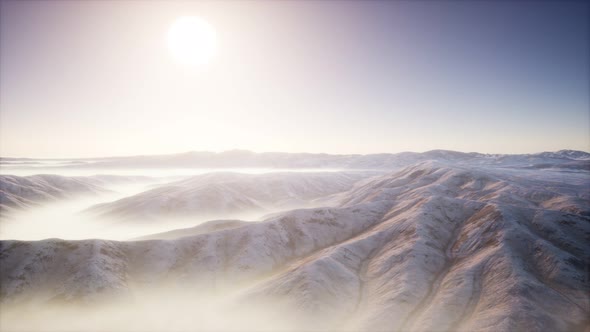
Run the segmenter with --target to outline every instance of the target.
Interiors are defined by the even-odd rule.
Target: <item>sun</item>
[[[207,64],[216,53],[217,41],[215,29],[208,22],[198,17],[191,16],[187,17],[181,17],[174,21],[169,30],[167,36],[168,48],[173,58],[179,63],[184,65],[197,66]]]

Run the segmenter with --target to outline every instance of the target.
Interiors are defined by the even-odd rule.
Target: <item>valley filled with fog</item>
[[[43,174],[20,176],[0,174],[2,190],[0,239],[38,240],[48,238],[76,239],[99,238],[125,240],[152,233],[196,225],[201,222],[219,218],[231,218],[254,221],[269,213],[291,208],[312,206],[314,199],[344,190],[357,180],[370,175],[375,172],[360,172],[338,173],[334,171],[252,169],[200,169],[186,170],[187,174],[178,175],[177,170],[168,170],[175,176],[152,176],[168,171],[164,169],[149,170],[119,169],[101,170],[109,175],[72,176],[51,174]],[[267,187],[265,192],[252,192],[259,181],[278,188]],[[254,198],[241,197],[248,193],[240,190],[250,191]],[[61,170],[41,169],[43,173]],[[278,193],[282,198],[268,196]],[[7,173],[13,169],[1,169]],[[283,184],[290,187],[280,188]],[[72,170],[65,170],[66,175]]]
[[[0,158],[0,329],[8,331],[158,331],[162,330],[187,331],[304,331],[477,331],[587,331],[590,308],[590,153],[569,150],[522,155],[495,155],[437,150],[423,153],[348,155],[228,152],[63,160]]]

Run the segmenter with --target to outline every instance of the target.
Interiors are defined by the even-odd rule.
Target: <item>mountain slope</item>
[[[212,218],[227,218],[237,214],[252,213],[263,213],[273,210],[307,206],[313,200],[347,190],[357,181],[375,173],[361,172],[285,173],[247,174],[221,172],[201,175],[166,185],[109,203],[100,204],[90,208],[88,212],[100,214],[104,217],[113,217],[138,220],[147,220],[182,216],[186,217],[195,216]]]
[[[15,208],[22,208],[42,202],[64,198],[71,194],[84,193],[94,193],[104,191],[104,189],[91,181],[85,179],[65,177],[54,175],[38,175],[23,177],[7,175],[0,175],[0,208],[4,211],[8,211]]]
[[[120,176],[100,175],[85,177],[69,177],[57,175],[40,174],[31,176],[0,175],[0,209],[5,213],[17,209],[22,209],[45,202],[68,198],[80,194],[95,194],[109,191],[105,187],[110,184],[117,183],[126,183],[138,181],[143,181],[149,178],[138,176]]]
[[[33,301],[52,302],[93,301],[111,296],[128,297],[159,285],[174,284],[195,287],[197,291],[232,291],[244,305],[255,301],[267,301],[299,318],[299,329],[389,331],[583,331],[589,324],[590,303],[587,267],[590,260],[589,173],[579,172],[470,168],[427,162],[408,167],[398,172],[360,181],[349,190],[332,197],[333,207],[294,210],[274,215],[263,222],[241,224],[193,235],[166,240],[122,242],[100,240],[64,241],[54,239],[34,242],[2,241],[0,252],[1,272],[0,297],[6,307]]]

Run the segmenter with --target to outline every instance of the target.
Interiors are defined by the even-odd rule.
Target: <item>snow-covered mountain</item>
[[[53,170],[68,169],[91,168],[101,169],[118,168],[272,168],[293,169],[306,168],[351,169],[395,169],[413,164],[417,162],[433,160],[441,162],[464,163],[479,163],[500,166],[520,167],[524,166],[533,167],[555,167],[566,166],[572,168],[581,168],[590,169],[590,153],[571,150],[562,150],[555,152],[545,152],[534,154],[484,154],[472,152],[468,153],[444,150],[434,150],[421,153],[412,152],[372,154],[365,155],[353,154],[345,155],[298,153],[284,153],[276,152],[258,153],[242,150],[232,150],[218,153],[210,152],[197,152],[193,151],[179,154],[135,156],[66,160],[51,160]],[[0,165],[27,167],[39,167],[35,163],[43,164],[49,162],[42,160],[37,161],[30,159],[0,158]]]
[[[174,285],[189,291],[195,289],[195,298],[210,292],[231,292],[236,298],[235,305],[247,307],[254,303],[271,303],[273,308],[296,318],[298,330],[399,331],[586,331],[590,323],[590,286],[588,270],[590,259],[590,174],[587,170],[552,167],[541,169],[458,162],[451,164],[444,160],[420,162],[383,175],[358,180],[325,201],[326,207],[292,210],[272,215],[262,222],[217,221],[190,229],[169,232],[157,239],[123,242],[103,240],[66,241],[57,239],[38,241],[2,241],[0,251],[0,297],[5,309],[32,303],[96,303],[115,296],[134,308],[133,299],[143,292],[164,285]],[[192,320],[188,316],[159,318]],[[197,320],[188,329],[200,329]],[[292,189],[269,194],[291,193]],[[117,326],[102,326],[108,330]]]
[[[560,150],[556,152],[544,152],[537,154],[539,156],[549,158],[553,158],[557,159],[562,158],[576,160],[590,160],[590,153],[581,151],[571,150]]]
[[[41,202],[53,200],[62,199],[72,194],[87,193],[96,193],[105,190],[94,181],[90,181],[87,179],[74,178],[55,175],[38,175],[23,177],[7,175],[0,175],[0,208],[4,211],[8,211],[15,208],[24,208]]]
[[[350,189],[354,183],[361,179],[376,174],[372,172],[321,172],[309,173],[295,172],[285,173],[247,174],[220,172],[197,176],[165,185],[109,203],[105,203],[89,208],[88,212],[98,214],[104,217],[130,219],[142,221],[182,216],[186,217],[195,216],[214,218],[226,218],[236,214],[258,213],[302,207],[312,204],[313,200]]]
[[[57,175],[43,174],[23,177],[12,175],[0,175],[0,209],[4,213],[17,209],[22,209],[45,202],[68,198],[73,195],[84,194],[93,194],[108,191],[104,188],[109,184],[118,183],[126,183],[138,181],[144,181],[148,178],[141,176],[123,176],[101,175],[86,177],[69,177]]]

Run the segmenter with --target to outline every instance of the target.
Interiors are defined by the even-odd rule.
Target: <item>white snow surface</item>
[[[562,160],[540,167],[525,167],[528,156],[494,165],[483,161],[481,156],[470,162],[449,162],[444,152],[438,161],[420,161],[385,174],[349,179],[350,174],[336,174],[328,181],[301,176],[277,184],[271,181],[250,192],[257,181],[254,175],[246,186],[242,176],[225,175],[214,181],[193,178],[130,197],[137,204],[145,200],[160,210],[159,197],[172,192],[176,197],[202,199],[210,188],[215,207],[226,207],[229,200],[239,209],[251,207],[251,201],[261,205],[306,200],[320,202],[324,206],[273,213],[261,222],[249,223],[233,220],[214,221],[191,228],[152,235],[146,240],[127,241],[93,240],[68,241],[57,239],[0,242],[0,300],[5,310],[35,303],[45,305],[56,303],[103,303],[115,298],[132,303],[144,290],[171,285],[202,294],[231,293],[235,304],[248,307],[250,303],[271,303],[274,310],[287,312],[298,324],[290,330],[343,331],[587,331],[590,323],[590,171],[584,167],[563,167]],[[114,206],[143,210],[142,205],[121,205],[119,200]],[[0,328],[12,318],[0,312]],[[580,161],[586,157],[566,151],[567,157]],[[183,330],[200,330],[196,323]],[[536,157],[550,162],[554,155]],[[298,190],[300,181],[305,190]],[[234,194],[228,201],[227,192]],[[277,330],[290,328],[275,326]]]
[[[312,173],[290,172],[277,172],[262,174],[247,174],[223,172],[215,172],[186,179],[168,184],[112,202],[100,204],[89,208],[87,212],[97,214],[104,217],[138,221],[147,221],[164,218],[197,216],[211,218],[229,218],[239,215],[249,214],[255,216],[276,211],[317,205],[314,200],[350,189],[354,183],[376,173],[372,172],[320,172]]]

